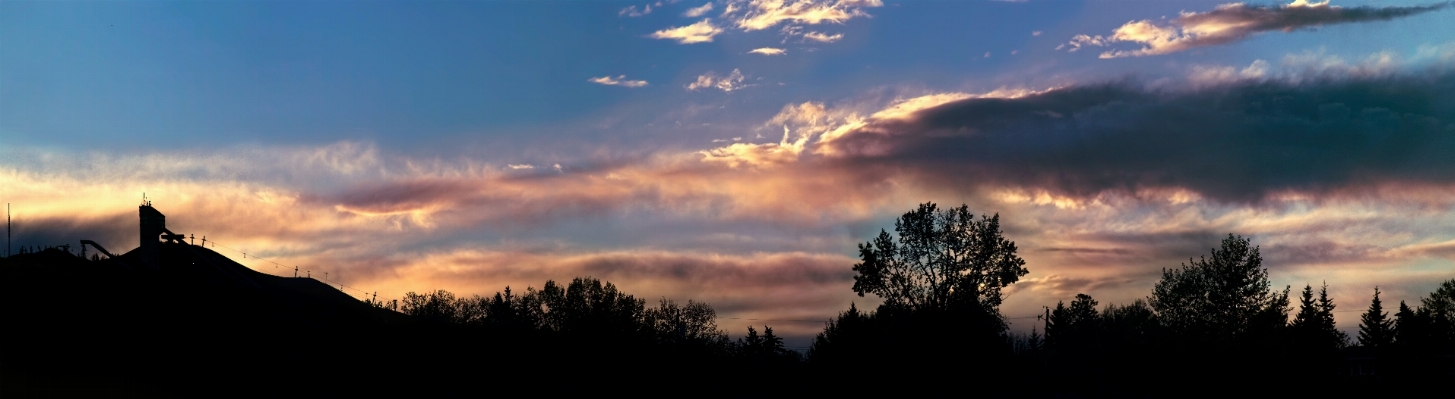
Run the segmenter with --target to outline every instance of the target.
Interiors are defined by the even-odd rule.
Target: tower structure
[[[151,206],[151,202],[144,199],[143,203],[139,206],[140,226],[140,245],[139,249],[143,266],[155,270],[160,269],[160,242],[159,237],[166,231],[164,215]]]

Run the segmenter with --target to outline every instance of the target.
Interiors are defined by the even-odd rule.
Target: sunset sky
[[[16,247],[97,241],[116,253],[137,247],[137,206],[145,192],[174,231],[219,242],[218,251],[260,271],[292,276],[292,266],[384,299],[434,289],[482,295],[581,276],[600,277],[653,304],[661,297],[709,302],[734,337],[764,323],[801,345],[839,311],[878,304],[851,291],[856,248],[924,201],[1000,216],[1006,238],[1015,241],[1030,273],[1010,288],[1002,313],[1024,318],[1083,292],[1108,305],[1146,297],[1162,271],[1207,253],[1231,232],[1253,239],[1276,287],[1330,284],[1341,329],[1353,330],[1377,285],[1388,309],[1426,294],[1455,271],[1455,5],[1427,0],[1258,3],[1207,1],[1093,1],[667,0],[505,2],[167,1],[0,2],[0,201],[12,203]],[[1014,331],[1028,331],[1035,319],[1012,319]]]

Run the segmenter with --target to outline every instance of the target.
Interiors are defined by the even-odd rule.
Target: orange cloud
[[[588,274],[649,299],[662,296],[711,302],[725,317],[814,321],[831,317],[851,301],[872,307],[875,298],[858,298],[850,291],[855,244],[891,227],[893,218],[927,200],[944,204],[968,203],[973,212],[999,213],[1008,238],[1016,242],[1032,274],[1009,290],[1003,313],[1017,318],[1084,291],[1105,303],[1125,303],[1146,296],[1162,269],[1206,253],[1230,232],[1251,237],[1261,247],[1275,284],[1300,284],[1328,280],[1344,309],[1355,308],[1378,283],[1392,302],[1429,292],[1425,282],[1448,277],[1455,232],[1455,184],[1436,167],[1447,161],[1407,154],[1426,163],[1381,163],[1372,147],[1325,147],[1329,151],[1349,151],[1361,164],[1323,163],[1319,168],[1268,169],[1251,182],[1226,169],[1223,181],[1179,168],[1198,159],[1239,160],[1228,154],[1263,154],[1244,147],[1224,154],[1214,145],[1176,153],[1182,143],[1164,127],[1203,128],[1227,111],[1186,105],[1204,104],[1197,92],[1155,95],[1120,85],[984,93],[922,93],[862,104],[791,103],[761,125],[778,142],[733,144],[702,150],[660,150],[624,158],[574,163],[564,159],[556,169],[480,159],[436,160],[389,153],[356,141],[317,146],[221,148],[212,152],[172,151],[125,155],[1,149],[0,196],[15,206],[25,243],[100,238],[110,250],[124,251],[135,245],[134,207],[145,192],[167,216],[173,231],[206,236],[240,252],[218,249],[251,268],[291,275],[264,259],[391,298],[408,291],[447,289],[460,294],[488,294]],[[1331,106],[1314,110],[1377,135],[1404,115]],[[1416,86],[1381,80],[1389,90],[1440,90],[1443,79],[1423,76]],[[1290,85],[1279,95],[1318,91],[1330,99],[1347,92],[1336,86]],[[805,337],[823,326],[769,322],[778,330]],[[1409,120],[1443,129],[1444,113]],[[1241,90],[1238,82],[1223,83],[1219,90]],[[1152,150],[1166,149],[1177,155],[1171,161]],[[1165,104],[1184,104],[1169,118]],[[1235,165],[1264,165],[1259,157]],[[1415,150],[1439,149],[1442,141]],[[739,331],[745,324],[719,323]]]

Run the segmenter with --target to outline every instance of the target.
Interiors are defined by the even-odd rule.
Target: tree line
[[[488,330],[498,334],[526,334],[599,346],[631,346],[694,356],[703,364],[729,365],[724,369],[754,375],[749,389],[811,386],[848,394],[945,394],[943,382],[971,378],[985,382],[966,391],[1079,396],[1183,396],[1186,382],[1208,382],[1199,392],[1236,392],[1236,386],[1211,383],[1217,381],[1260,382],[1291,391],[1375,389],[1383,382],[1450,377],[1455,365],[1455,278],[1446,281],[1415,305],[1402,302],[1392,316],[1384,309],[1377,286],[1354,338],[1337,329],[1333,314],[1337,306],[1326,285],[1306,287],[1291,297],[1291,287],[1273,288],[1258,247],[1246,238],[1230,234],[1208,254],[1166,270],[1145,299],[1103,306],[1087,293],[1047,307],[1030,333],[1010,333],[1006,318],[999,311],[1002,290],[1029,272],[1015,245],[1001,234],[998,215],[976,217],[964,205],[946,210],[928,202],[896,219],[893,235],[886,230],[860,246],[853,289],[859,296],[874,295],[884,300],[876,309],[863,310],[854,305],[826,324],[804,355],[784,348],[769,326],[733,341],[715,324],[716,312],[707,304],[689,300],[684,306],[664,298],[654,307],[595,278],[578,278],[563,286],[549,280],[541,289],[529,288],[522,295],[507,289],[492,296],[457,297],[446,291],[406,294],[402,301],[372,304],[405,313],[426,324]],[[832,382],[858,375],[882,383],[846,385]],[[1290,376],[1314,385],[1287,384]]]
[[[315,395],[487,396],[491,395],[580,396],[611,392],[670,397],[903,396],[1139,397],[1318,395],[1404,396],[1437,387],[1455,375],[1455,279],[1446,280],[1421,299],[1387,307],[1373,286],[1354,335],[1343,334],[1332,317],[1340,305],[1325,286],[1273,287],[1258,247],[1246,238],[1229,234],[1208,253],[1163,271],[1145,298],[1122,304],[1103,304],[1085,292],[1046,307],[1029,333],[1014,333],[1000,309],[1006,289],[1030,272],[1015,243],[1003,236],[998,215],[974,215],[965,205],[944,210],[929,202],[898,217],[893,226],[859,245],[852,291],[883,300],[876,308],[850,306],[826,323],[805,353],[789,350],[771,326],[751,326],[735,340],[717,324],[717,312],[707,303],[659,298],[654,304],[590,276],[482,296],[458,296],[447,291],[409,293],[399,300],[356,302],[309,301],[311,291],[270,290],[211,284],[182,247],[165,247],[177,263],[160,274],[132,273],[52,249],[0,261],[0,299],[14,305],[0,352],[0,379],[1,392],[17,383],[74,374],[82,385],[116,376],[161,390],[183,381],[235,386],[254,394],[275,396],[283,388]],[[254,379],[259,363],[270,370],[302,370],[314,378]],[[279,287],[308,281],[279,279]],[[140,359],[151,359],[148,367],[133,367]]]

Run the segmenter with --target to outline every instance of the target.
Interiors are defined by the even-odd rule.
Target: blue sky
[[[1217,2],[902,2],[864,9],[873,16],[807,26],[845,36],[836,43],[786,43],[777,29],[726,32],[712,42],[686,45],[645,38],[650,32],[698,20],[682,16],[695,2],[660,5],[654,13],[634,18],[617,15],[621,8],[635,3],[599,2],[12,2],[5,5],[5,132],[8,139],[43,145],[59,136],[90,149],[145,144],[148,148],[258,142],[299,144],[363,138],[423,152],[437,152],[440,145],[489,143],[517,147],[560,136],[590,140],[607,133],[628,141],[679,138],[713,131],[669,132],[648,124],[683,104],[729,106],[733,115],[703,116],[703,123],[734,121],[741,115],[771,116],[783,103],[848,98],[879,87],[910,86],[943,89],[989,90],[1004,85],[1054,84],[1073,79],[1112,78],[1131,73],[1166,74],[1173,63],[1245,63],[1292,49],[1356,56],[1392,49],[1408,51],[1453,33],[1440,12],[1398,21],[1337,25],[1310,31],[1262,35],[1244,43],[1157,58],[1090,62],[1091,53],[1065,53],[1052,49],[1078,33],[1100,33],[1126,21],[1213,8]],[[681,90],[703,72],[727,73],[741,69],[757,87],[731,95]],[[584,84],[586,78],[621,75],[650,83],[635,91]],[[784,47],[787,55],[766,57],[747,52],[758,47]],[[606,119],[634,127],[596,129]]]
[[[329,270],[343,282],[393,295],[438,287],[471,295],[594,273],[642,295],[705,299],[734,317],[826,318],[855,300],[847,282],[855,246],[921,202],[969,203],[974,211],[1004,215],[1008,237],[1020,243],[1032,273],[1006,304],[1007,313],[1026,313],[1084,291],[1108,304],[1145,296],[1161,267],[1174,267],[1234,232],[1263,242],[1277,283],[1300,285],[1326,279],[1351,309],[1363,306],[1373,281],[1397,299],[1415,299],[1453,269],[1452,182],[1441,171],[1452,98],[1441,92],[1455,64],[1455,11],[1438,3],[1403,1],[1225,5],[1217,1],[946,1],[800,0],[796,1],[562,2],[111,1],[107,2],[0,2],[0,198],[16,204],[27,246],[94,236],[127,248],[134,239],[129,207],[144,190],[174,222],[285,262]],[[1217,148],[1165,158],[1117,151],[1138,148],[1170,155],[1179,143]],[[693,25],[712,31],[689,40],[670,37]],[[1288,105],[1291,117],[1266,117],[1259,109]],[[780,327],[802,338],[819,326]],[[1358,123],[1329,125],[1338,114]],[[1250,165],[1239,170],[1200,162]]]

